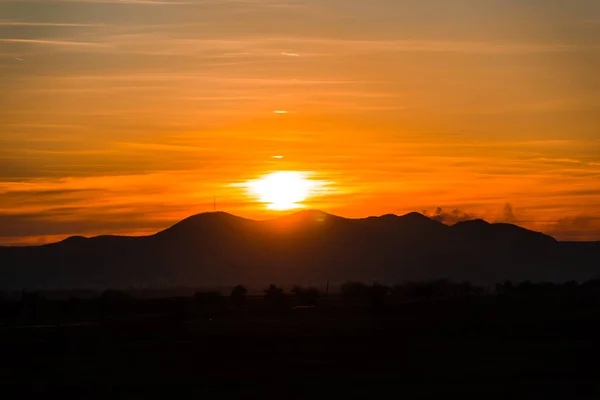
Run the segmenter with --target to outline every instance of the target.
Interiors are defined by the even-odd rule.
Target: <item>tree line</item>
[[[515,283],[508,281],[484,288],[468,282],[456,283],[445,280],[437,280],[422,282],[408,282],[391,286],[376,283],[348,282],[341,285],[338,292],[331,294],[314,287],[294,286],[288,292],[279,286],[272,284],[265,288],[261,295],[249,295],[249,290],[243,285],[237,285],[227,294],[216,292],[197,292],[191,297],[177,297],[150,299],[138,299],[124,291],[106,290],[96,298],[83,300],[74,297],[61,300],[50,300],[39,292],[23,293],[19,300],[12,299],[5,293],[0,293],[0,321],[18,320],[30,322],[79,318],[110,316],[124,316],[134,314],[168,314],[176,318],[184,318],[207,315],[221,315],[261,309],[273,310],[313,309],[324,307],[380,309],[420,303],[430,303],[456,301],[476,302],[480,299],[492,299],[505,302],[554,303],[600,303],[600,278],[582,283],[568,282],[563,284],[523,282]]]

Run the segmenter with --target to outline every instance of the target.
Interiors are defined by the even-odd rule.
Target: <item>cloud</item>
[[[36,27],[99,27],[105,25],[99,24],[77,23],[67,23],[45,22],[36,22],[14,21],[10,21],[0,20],[0,26],[13,26]]]
[[[91,44],[98,46],[102,45],[108,54],[129,54],[166,56],[199,56],[210,59],[243,57],[257,61],[273,61],[278,56],[300,58],[302,54],[324,58],[333,58],[343,56],[385,54],[392,56],[397,53],[447,53],[516,55],[538,53],[561,52],[600,52],[600,46],[584,45],[569,45],[513,43],[500,44],[493,42],[463,41],[449,41],[426,39],[384,39],[360,40],[347,38],[315,37],[300,35],[261,35],[254,32],[237,36],[210,33],[203,35],[193,34],[182,28],[155,27],[147,31],[141,28],[146,25],[138,25],[138,31],[132,31],[123,26],[112,26],[109,31],[95,32],[96,42]],[[82,44],[87,42],[78,40],[82,36],[74,34],[73,38],[54,39],[49,37],[40,38],[2,39],[6,42],[14,42],[46,44]],[[8,21],[3,24],[57,27],[101,27],[103,24],[12,22]],[[289,52],[284,49],[291,47],[300,51]],[[180,34],[174,36],[172,30]]]
[[[86,214],[85,210],[69,207],[64,208],[57,208],[39,213],[30,213],[12,214],[0,213],[0,242],[10,243],[15,238],[62,235],[63,237],[79,235],[118,234],[122,232],[133,232],[146,231],[154,233],[176,221],[170,220],[150,219],[142,213],[120,212],[109,209],[104,210],[98,209],[96,214]],[[71,218],[76,214],[78,218]]]
[[[582,162],[581,161],[573,159],[563,158],[538,158],[537,160],[539,161],[551,163],[560,163],[575,164],[579,164]]]
[[[424,210],[423,214],[434,220],[441,222],[448,225],[453,225],[459,222],[477,219],[484,219],[490,222],[512,223],[533,230],[543,232],[554,237],[559,240],[564,241],[596,241],[600,239],[600,216],[589,214],[585,215],[567,216],[559,219],[544,221],[543,218],[535,218],[531,219],[517,218],[512,205],[508,202],[504,207],[500,216],[494,221],[493,213],[487,213],[483,210],[479,213],[468,212],[458,208],[446,209],[439,207],[432,211]]]
[[[580,215],[578,216],[561,218],[552,223],[549,228],[549,233],[563,241],[572,241],[599,240],[600,236],[600,217],[588,215]]]
[[[144,5],[179,5],[202,4],[207,2],[205,1],[192,1],[170,0],[0,0],[0,3],[13,3],[17,2],[30,3],[77,3],[100,4],[121,4]]]
[[[518,222],[514,212],[513,207],[510,203],[506,203],[504,207],[501,219],[502,222],[510,223],[514,223]]]
[[[303,4],[295,1],[279,0],[0,0],[0,3],[73,3],[96,4],[132,5],[137,5],[160,6],[165,5],[170,6],[217,5],[251,5],[273,7],[280,8],[299,7]]]
[[[429,216],[432,219],[444,223],[448,225],[452,225],[462,221],[477,219],[478,217],[474,214],[460,210],[461,209],[455,208],[450,210],[446,210],[441,207],[437,207],[431,215],[429,212],[425,211],[425,215]]]
[[[30,39],[8,38],[0,38],[0,43],[19,43],[30,44],[43,45],[66,46],[87,46],[102,47],[106,45],[102,43],[90,42],[73,41],[67,40],[57,40],[35,39]]]

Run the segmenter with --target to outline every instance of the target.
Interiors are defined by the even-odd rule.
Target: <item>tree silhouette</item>
[[[47,308],[47,300],[41,293],[37,292],[30,293],[23,293],[20,304],[21,313],[33,323],[37,323],[39,318],[44,316]]]
[[[458,297],[467,297],[476,296],[480,295],[480,288],[474,286],[471,282],[467,281],[464,282],[458,285],[457,294]]]
[[[273,284],[271,284],[265,291],[265,302],[271,306],[280,307],[286,302],[286,296],[283,289],[280,288]]]
[[[9,306],[9,302],[7,294],[4,292],[0,292],[0,319],[3,319],[7,313]]]
[[[233,305],[236,310],[242,310],[244,307],[246,300],[246,295],[248,291],[247,288],[242,285],[236,285],[232,290],[230,296],[231,301]]]
[[[222,311],[222,298],[220,293],[216,292],[196,292],[194,296],[195,306],[197,312],[200,313],[217,312]]]
[[[430,282],[408,282],[404,287],[406,298],[412,301],[427,301],[431,300],[434,296],[434,289]]]
[[[343,298],[345,302],[350,303],[358,301],[364,300],[366,296],[368,291],[368,287],[364,283],[358,282],[351,282],[344,283],[341,287],[341,293]]]
[[[312,287],[304,288],[298,285],[293,287],[292,291],[295,295],[298,303],[303,306],[315,306],[320,295],[320,291],[316,288]]]
[[[376,308],[382,307],[386,302],[391,289],[387,286],[375,283],[370,287],[369,287],[367,291],[369,304],[371,307]]]

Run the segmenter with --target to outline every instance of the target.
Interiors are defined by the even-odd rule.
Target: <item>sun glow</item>
[[[257,198],[271,210],[287,210],[305,207],[300,203],[306,200],[312,195],[314,195],[317,189],[323,185],[324,182],[308,179],[308,173],[293,171],[280,171],[261,176],[259,179],[249,181],[242,186],[246,187],[250,195]]]

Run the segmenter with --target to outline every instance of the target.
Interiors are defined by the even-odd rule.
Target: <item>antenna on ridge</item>
[[[217,196],[214,196],[213,203],[213,209],[215,213],[217,210],[216,197]]]

